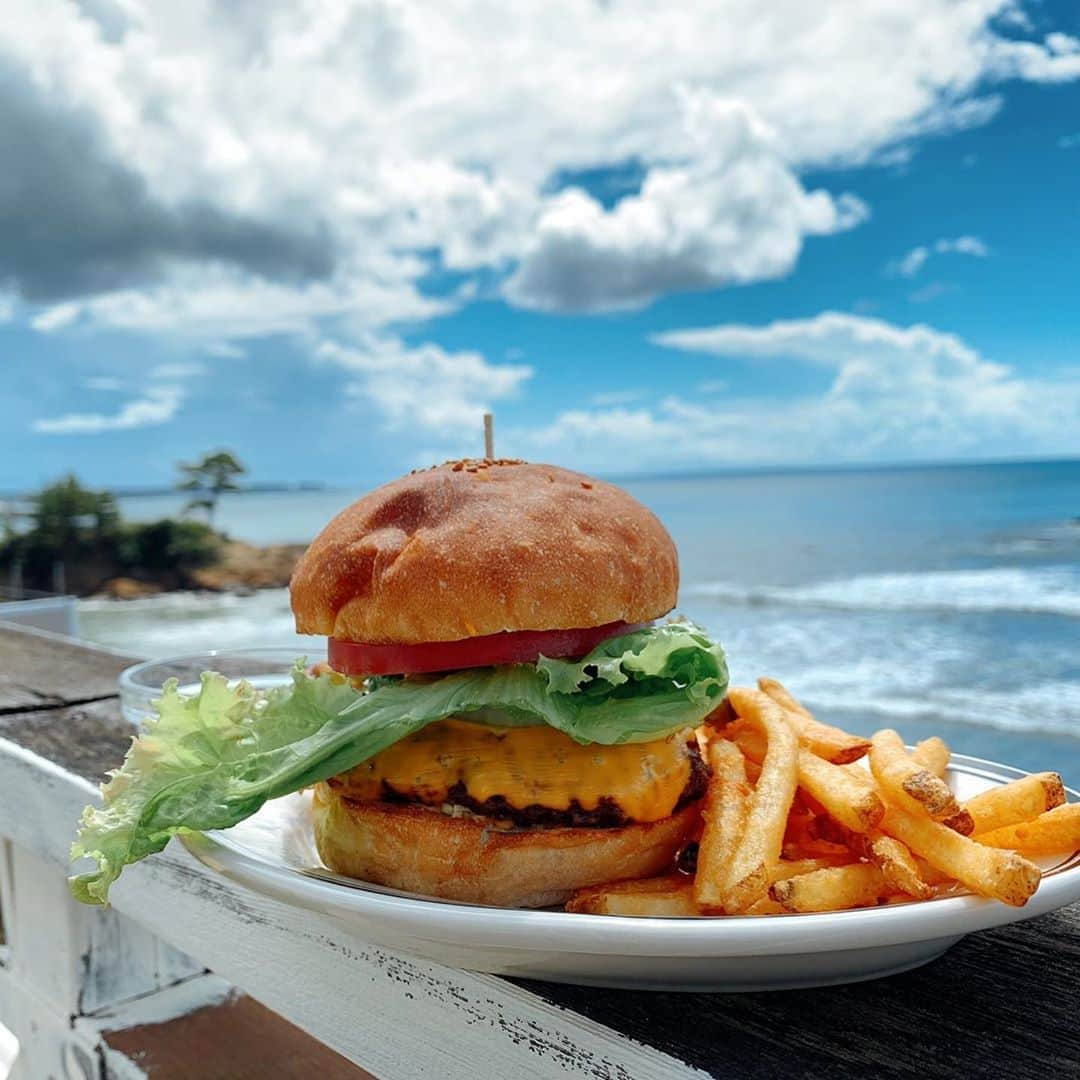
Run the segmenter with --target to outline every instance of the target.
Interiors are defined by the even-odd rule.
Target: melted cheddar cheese
[[[595,744],[583,746],[551,727],[497,728],[451,718],[430,725],[335,779],[342,795],[363,801],[376,801],[385,795],[385,785],[398,795],[435,806],[447,803],[449,790],[459,781],[479,803],[499,795],[518,810],[536,804],[556,810],[568,810],[574,800],[583,810],[595,810],[603,796],[615,799],[629,819],[646,823],[671,815],[691,776],[691,764],[686,747],[687,732],[659,741],[608,746]]]

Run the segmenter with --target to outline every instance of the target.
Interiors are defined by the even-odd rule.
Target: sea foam
[[[732,605],[809,607],[882,611],[931,611],[1036,613],[1080,617],[1080,568],[1072,564],[1034,567],[1003,567],[864,575],[793,586],[744,586],[724,581],[692,583],[683,588],[683,601],[708,600]]]

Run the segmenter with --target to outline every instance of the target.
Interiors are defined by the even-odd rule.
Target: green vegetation
[[[195,493],[185,506],[184,513],[197,509],[205,510],[208,524],[212,524],[214,512],[220,495],[225,492],[239,490],[234,478],[246,473],[246,467],[229,451],[221,450],[205,455],[195,464],[180,463],[179,467],[181,476],[176,485],[179,490]]]
[[[9,528],[0,545],[0,570],[24,588],[49,591],[63,583],[67,591],[83,594],[98,590],[108,580],[122,576],[175,588],[186,584],[186,573],[217,561],[223,538],[204,523],[169,519],[143,524],[123,522],[113,494],[83,487],[72,474],[38,491],[31,499],[30,528],[20,531]]]
[[[163,519],[158,521],[139,525],[129,524],[122,528],[120,551],[124,566],[131,571],[166,572],[209,565],[218,555],[221,537],[206,525],[197,522]]]
[[[70,474],[63,479],[43,489],[34,497],[32,514],[33,534],[39,543],[55,551],[59,557],[77,553],[89,539],[106,535],[117,527],[120,517],[114,496],[106,491],[95,491],[82,487],[74,475]]]

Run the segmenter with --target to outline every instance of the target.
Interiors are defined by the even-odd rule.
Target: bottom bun
[[[453,817],[423,806],[357,801],[339,796],[324,782],[315,786],[313,809],[316,845],[326,867],[344,875],[405,891],[467,902],[508,907],[541,907],[563,903],[578,888],[619,880],[646,877],[670,871],[677,852],[694,835],[700,819],[699,805],[692,804],[666,819],[611,828],[562,827],[502,830],[476,815]]]

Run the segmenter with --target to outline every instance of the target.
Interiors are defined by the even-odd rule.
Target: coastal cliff
[[[294,566],[306,547],[302,544],[281,544],[258,546],[235,540],[222,540],[212,561],[200,566],[174,568],[163,572],[147,571],[144,567],[129,574],[121,574],[107,579],[93,591],[93,595],[118,599],[132,599],[174,590],[244,591],[287,586]]]

